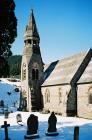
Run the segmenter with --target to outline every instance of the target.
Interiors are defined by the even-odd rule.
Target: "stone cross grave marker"
[[[3,125],[0,127],[5,129],[5,140],[10,140],[8,137],[8,127],[11,125],[6,123],[8,122],[6,121],[4,121],[4,125]]]

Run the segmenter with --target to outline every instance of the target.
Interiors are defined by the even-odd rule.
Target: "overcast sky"
[[[21,54],[23,53],[24,43],[24,36],[25,28],[28,22],[31,9],[33,9],[39,34],[40,34],[40,45],[42,56],[44,63],[48,63],[77,53],[87,50],[92,47],[92,0],[15,0],[16,8],[15,7],[15,12],[18,22],[18,27],[17,25],[18,33],[17,37],[16,39],[12,46],[12,50],[13,54]]]

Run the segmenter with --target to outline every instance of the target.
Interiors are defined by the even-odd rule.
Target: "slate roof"
[[[57,85],[60,84],[70,84],[70,83],[74,76],[77,71],[85,58],[90,50],[88,50],[88,51],[77,54],[64,59],[63,59],[53,62],[50,64],[44,66],[44,81],[42,85],[43,86]],[[92,64],[91,65],[92,67]],[[92,74],[92,71],[91,72]]]
[[[83,83],[92,83],[92,57],[91,60],[85,70],[78,82],[78,84]]]

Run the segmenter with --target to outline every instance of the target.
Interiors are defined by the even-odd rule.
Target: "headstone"
[[[22,118],[21,114],[17,114],[16,117],[17,123],[18,123],[22,122]]]
[[[27,122],[27,134],[23,137],[26,139],[32,139],[39,138],[39,135],[37,134],[38,126],[38,117],[33,114],[31,114],[28,119]]]
[[[2,99],[0,102],[0,107],[4,107],[4,101]]]
[[[57,136],[59,133],[58,134],[56,126],[57,120],[57,119],[54,113],[55,112],[52,112],[48,120],[48,128],[46,134],[48,136]]]
[[[8,107],[7,107],[4,112],[5,118],[6,120],[8,118],[9,114]]]
[[[74,129],[74,140],[79,140],[79,126],[76,126]]]
[[[6,123],[8,122],[6,121],[4,121],[4,125],[3,125],[0,127],[5,129],[5,139],[3,140],[10,140],[10,138],[8,136],[8,127],[11,125]]]

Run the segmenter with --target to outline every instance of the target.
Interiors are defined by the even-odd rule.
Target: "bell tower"
[[[40,41],[40,39],[37,28],[34,15],[33,12],[33,10],[31,10],[31,13],[28,24],[26,27],[25,33],[24,36],[24,49],[22,58],[21,69],[21,86],[22,90],[21,103],[22,108],[27,108],[28,111],[34,111],[38,110],[42,108],[42,103],[41,90],[41,86],[43,75],[43,63],[42,59],[39,45]]]

